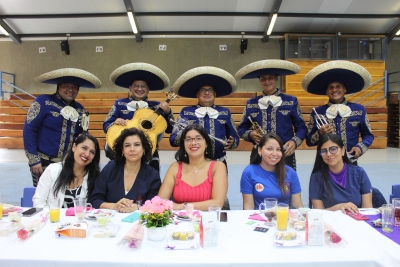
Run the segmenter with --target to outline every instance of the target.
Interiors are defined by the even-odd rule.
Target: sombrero
[[[80,69],[72,68],[64,68],[45,73],[35,78],[35,81],[48,84],[71,83],[78,85],[81,87],[92,88],[98,88],[102,86],[101,81],[97,77],[90,73],[86,71]]]
[[[319,65],[310,70],[303,79],[302,86],[304,90],[310,93],[318,95],[326,95],[326,89],[329,84],[333,82],[342,82],[346,87],[346,93],[349,94],[355,93],[361,91],[369,86],[372,80],[370,73],[365,68],[358,64],[349,61],[339,60],[334,61],[330,61]]]
[[[116,85],[121,87],[128,88],[134,80],[145,80],[151,91],[160,90],[169,87],[170,83],[168,76],[159,68],[151,64],[138,62],[139,63],[132,63],[126,64],[118,68],[112,72],[110,76],[110,80]]]
[[[236,91],[236,81],[232,75],[226,71],[222,69],[214,67],[208,66],[204,66],[191,69],[182,74],[176,81],[172,87],[173,91],[177,94],[184,97],[193,98],[197,98],[197,92],[200,87],[206,85],[212,86],[216,93],[216,97],[220,97],[228,95]]]
[[[296,74],[302,69],[298,65],[289,61],[283,60],[273,59],[268,60],[263,60],[251,63],[245,66],[238,71],[235,75],[236,80],[243,79],[247,79],[258,78],[262,75],[267,74],[274,74],[280,76]]]

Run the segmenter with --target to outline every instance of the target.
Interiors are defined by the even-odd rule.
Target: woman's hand
[[[123,213],[130,213],[134,211],[138,210],[138,207],[135,203],[133,207],[123,207],[119,209],[118,208],[118,212]]]
[[[115,207],[114,209],[118,211],[119,211],[126,208],[130,208],[134,207],[135,204],[132,202],[134,201],[129,199],[124,198],[120,199],[116,204],[115,202]]]
[[[347,210],[353,213],[357,213],[359,212],[357,206],[351,202],[347,202],[349,203],[344,203],[338,204],[338,209],[341,209],[343,213],[346,213],[346,209]]]

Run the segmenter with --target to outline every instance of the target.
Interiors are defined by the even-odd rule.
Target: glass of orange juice
[[[277,229],[281,231],[283,231],[287,230],[288,221],[289,213],[289,206],[288,204],[280,203],[277,206],[277,212],[276,210],[277,218]]]
[[[59,222],[60,220],[60,204],[61,202],[59,198],[53,198],[49,199],[49,206],[50,222],[52,223]]]
[[[2,206],[3,208],[2,200],[2,196],[0,196],[0,221],[2,219],[3,211]]]

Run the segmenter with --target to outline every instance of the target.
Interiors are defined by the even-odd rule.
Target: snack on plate
[[[342,238],[337,234],[333,231],[328,230],[328,231],[325,232],[325,236],[329,238],[329,240],[333,243],[337,243],[341,242]]]
[[[190,240],[194,239],[194,233],[192,232],[173,232],[172,237],[175,240],[181,240],[185,241],[186,240]]]
[[[2,207],[3,213],[2,211],[3,215],[8,215],[9,212],[16,212],[22,210],[20,207],[17,207],[13,205],[9,204],[3,203]]]
[[[379,219],[371,221],[372,224],[376,227],[377,227],[381,228],[382,226],[382,221],[379,217]]]
[[[296,233],[292,232],[276,232],[275,237],[276,240],[295,240],[297,237]]]

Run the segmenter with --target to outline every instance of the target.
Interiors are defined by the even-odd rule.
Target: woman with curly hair
[[[99,174],[100,170],[99,164],[100,158],[100,149],[99,144],[96,138],[88,134],[80,134],[74,141],[72,146],[68,151],[63,162],[53,163],[48,166],[42,175],[33,198],[33,203],[34,207],[42,208],[47,206],[49,198],[60,198],[62,202],[62,208],[74,207],[73,198],[86,198],[92,193],[95,180]]]
[[[165,176],[162,186],[158,195],[164,199],[169,199],[173,197],[175,210],[180,210],[185,208],[185,204],[190,203],[194,204],[194,208],[198,210],[208,210],[209,204],[219,204],[222,208],[226,196],[228,185],[226,166],[223,162],[212,160],[212,143],[206,131],[201,125],[195,124],[191,124],[184,129],[181,136],[179,149],[175,155],[176,162],[171,164]]]
[[[161,180],[158,172],[146,163],[152,158],[152,146],[144,132],[136,128],[130,128],[122,131],[120,136],[116,140],[114,144],[115,160],[112,160],[104,167],[95,183],[95,188],[90,198],[90,201],[94,208],[114,209],[120,212],[128,213],[138,209],[137,201],[146,201],[156,196],[161,185]]]

